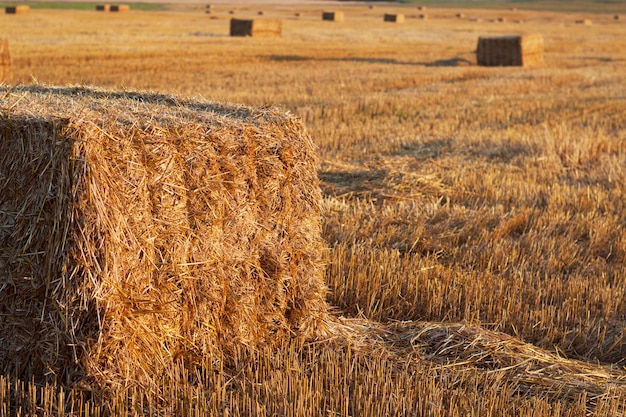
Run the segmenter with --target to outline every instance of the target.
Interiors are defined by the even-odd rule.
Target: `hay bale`
[[[537,33],[532,35],[491,37],[479,37],[476,54],[478,65],[489,66],[531,66],[543,64],[543,37]]]
[[[418,17],[420,20],[428,20],[428,18],[429,18],[427,14],[419,14]]]
[[[130,10],[130,6],[126,4],[120,4],[118,5],[111,5],[110,7],[110,11],[113,12],[125,12]]]
[[[6,39],[0,38],[0,83],[6,83],[11,81],[12,77],[12,66],[10,53],[8,40]]]
[[[618,15],[614,15],[613,19],[617,21],[618,20],[620,20],[620,16]]]
[[[116,93],[84,88],[48,88],[40,86],[0,87],[0,357],[1,372],[28,380],[51,380],[68,384],[86,377],[103,384],[157,384],[164,370],[178,362],[195,363],[208,354],[233,355],[239,350],[277,344],[292,336],[308,338],[325,328],[327,313],[320,214],[321,200],[313,143],[298,118],[272,109],[186,101],[156,94]]]
[[[303,17],[304,15],[305,14],[301,12],[297,12],[293,15],[296,17]]]
[[[497,20],[497,22],[503,23],[507,21],[508,20],[504,17],[498,17]]]
[[[464,13],[456,13],[455,16],[457,18],[463,18],[465,17]]]
[[[593,22],[589,19],[580,19],[575,21],[576,24],[589,25],[593,24],[591,23]]]
[[[96,5],[95,7],[96,11],[107,12],[109,12],[111,7],[109,4],[103,4],[99,5]]]
[[[228,11],[228,14],[234,15],[238,13],[238,10],[236,9],[232,9]]]
[[[417,9],[421,11],[423,11],[427,9],[427,7],[425,6],[418,6]]]
[[[405,21],[405,17],[403,13],[399,13],[395,14],[384,14],[384,22],[389,22],[402,23]]]
[[[8,14],[26,14],[30,12],[30,6],[28,5],[16,5],[14,6],[7,6],[5,9],[5,13]]]
[[[258,10],[257,15],[262,16],[265,14],[264,11],[259,11]]]
[[[230,36],[243,36],[271,38],[279,38],[282,34],[282,21],[275,19],[231,19],[230,24]]]
[[[344,21],[344,13],[340,11],[336,11],[338,12],[323,12],[322,15],[322,20],[327,21],[336,21],[340,22]]]

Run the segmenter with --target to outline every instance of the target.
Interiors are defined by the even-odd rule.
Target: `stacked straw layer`
[[[240,36],[244,37],[248,36],[252,37],[279,38],[282,34],[282,21],[275,19],[256,19],[252,20],[244,19],[233,19],[230,20],[230,36]]]
[[[537,33],[532,35],[491,37],[479,37],[476,54],[478,65],[487,66],[535,66],[543,64],[543,37]]]
[[[232,355],[240,349],[271,345],[292,336],[310,338],[324,332],[327,316],[323,278],[324,245],[321,238],[319,189],[312,141],[298,120],[277,110],[185,101],[155,94],[115,93],[83,88],[0,87],[0,298],[0,363],[5,373],[37,380],[54,378],[68,383],[88,377],[97,381],[158,384],[159,374],[176,362],[192,363],[207,354]]]

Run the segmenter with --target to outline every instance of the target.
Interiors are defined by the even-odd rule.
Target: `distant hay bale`
[[[110,11],[113,12],[125,12],[130,10],[130,6],[126,4],[120,4],[118,5],[111,5],[110,7]]]
[[[109,12],[111,7],[110,4],[101,4],[95,6],[96,11]]]
[[[322,15],[322,20],[327,21],[337,21],[339,22],[344,21],[344,13],[340,11],[336,11],[338,12],[323,12]]]
[[[403,13],[399,13],[395,14],[384,14],[384,19],[383,17],[384,22],[389,22],[402,23],[405,21],[405,17]]]
[[[455,17],[459,18],[463,18],[465,17],[464,13],[458,13],[454,15],[456,16]]]
[[[271,38],[279,38],[282,34],[282,21],[275,19],[236,19],[232,18],[230,22],[230,36],[243,36]]]
[[[543,37],[537,33],[532,35],[491,37],[479,37],[476,54],[478,65],[487,66],[534,66],[543,64]]]
[[[368,9],[369,8],[371,10],[376,9],[376,6],[374,5],[369,5]]]
[[[589,25],[593,24],[591,23],[593,22],[589,19],[580,19],[575,21],[576,24]]]
[[[233,15],[238,13],[238,10],[236,9],[232,9],[228,11],[228,15],[229,14]]]
[[[425,6],[418,6],[417,9],[421,11],[423,11],[427,9],[427,7]]]
[[[501,22],[502,23],[507,21],[508,20],[504,17],[499,17],[495,20],[497,20],[497,22]]]
[[[614,15],[613,19],[616,20],[620,20],[620,16],[618,15]]]
[[[418,17],[419,19],[424,20],[428,20],[428,18],[429,18],[427,14],[419,14]]]
[[[213,5],[212,4],[208,4],[205,6],[205,10],[209,10],[213,8]]]
[[[305,14],[301,12],[297,12],[293,15],[296,17],[303,17],[304,15]]]
[[[11,81],[12,77],[12,66],[10,53],[8,40],[0,37],[0,83],[6,83]]]
[[[325,246],[321,238],[321,197],[313,142],[298,118],[273,109],[181,100],[170,96],[128,92],[118,93],[82,88],[60,88],[36,86],[0,87],[0,366],[3,372],[25,380],[52,381],[67,384],[87,378],[97,384],[158,385],[164,370],[181,362],[193,364],[212,353],[227,359],[241,350],[272,346],[288,338],[328,337],[326,290],[323,282]]]
[[[264,11],[259,11],[258,10],[257,15],[259,15],[261,16],[265,14]]]
[[[470,18],[469,21],[472,22],[482,22],[482,18],[473,17],[475,18]]]
[[[16,5],[14,6],[9,6],[5,7],[5,13],[8,14],[26,14],[30,12],[30,6],[28,5]]]

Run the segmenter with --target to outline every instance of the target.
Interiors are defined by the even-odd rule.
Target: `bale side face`
[[[323,12],[322,16],[322,20],[329,21],[344,21],[344,13],[342,12]]]
[[[484,37],[479,38],[476,52],[478,65],[487,66],[527,66],[540,65],[543,61],[543,39],[541,35],[526,35],[524,36]]]
[[[6,39],[0,38],[0,82],[6,83],[11,81],[12,77],[12,66],[10,53],[8,40]]]
[[[78,89],[2,88],[2,110],[14,105],[10,115],[0,110],[0,287],[0,362],[4,371],[28,379],[46,380],[46,374],[68,382],[87,377],[110,384],[134,382],[158,385],[159,375],[177,360],[192,362],[210,353],[228,354],[241,349],[273,344],[294,334],[307,339],[323,329],[326,317],[320,214],[321,201],[312,142],[300,123],[290,116],[270,110],[182,101],[170,97]]]
[[[268,38],[279,38],[282,34],[282,21],[275,19],[257,19],[253,20],[249,19],[231,19],[230,24],[230,36],[246,36]]]
[[[105,4],[101,5],[96,5],[96,11],[99,11],[106,12],[110,11],[111,6],[108,4]]]
[[[404,14],[400,13],[398,14],[384,14],[384,21],[387,22],[403,23],[405,19]]]

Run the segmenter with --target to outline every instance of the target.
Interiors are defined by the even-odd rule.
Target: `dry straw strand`
[[[133,93],[115,93],[85,88],[20,87],[0,88],[1,105],[0,118],[0,280],[4,288],[0,295],[0,362],[4,371],[28,380],[55,380],[70,384],[90,378],[98,384],[158,386],[158,378],[178,361],[192,363],[209,354],[235,355],[239,350],[271,345],[296,335],[304,340],[324,333],[328,317],[323,280],[325,246],[321,240],[320,211],[321,200],[313,143],[298,119],[275,110],[184,101],[168,96]]]

